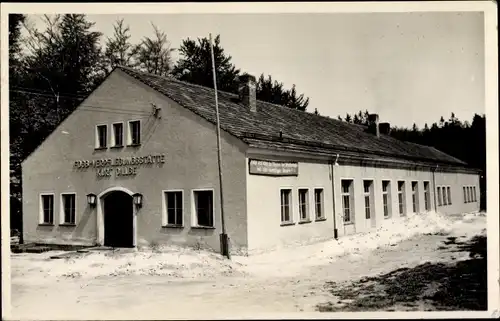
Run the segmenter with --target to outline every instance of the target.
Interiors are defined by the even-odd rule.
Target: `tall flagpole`
[[[228,237],[226,233],[224,211],[224,206],[223,189],[222,182],[221,153],[220,130],[219,114],[218,103],[218,96],[216,78],[216,71],[215,64],[214,53],[211,34],[209,34],[210,45],[211,51],[212,69],[213,73],[213,79],[215,94],[216,123],[217,131],[217,144],[218,166],[219,181],[221,217],[222,232],[220,235],[220,240],[221,254],[226,256],[229,260],[230,256],[228,244]]]

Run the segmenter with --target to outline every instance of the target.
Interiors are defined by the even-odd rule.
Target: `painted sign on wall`
[[[259,175],[282,176],[298,176],[298,162],[280,161],[249,159],[249,174]]]
[[[97,177],[110,177],[114,172],[116,176],[135,176],[139,166],[150,167],[156,164],[161,164],[165,163],[165,154],[160,154],[158,155],[154,155],[140,156],[112,158],[87,160],[78,160],[74,161],[74,168],[81,170],[84,170],[90,168],[96,169],[96,173]]]

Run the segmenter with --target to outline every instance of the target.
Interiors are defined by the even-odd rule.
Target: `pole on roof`
[[[215,61],[214,56],[214,52],[211,33],[210,32],[209,37],[211,53],[213,80],[215,95],[216,122],[217,132],[217,146],[218,166],[219,182],[220,200],[221,220],[222,232],[220,235],[220,243],[221,255],[225,256],[230,260],[229,246],[228,237],[226,233],[224,210],[223,185],[222,171],[221,164],[221,153],[220,130],[219,112],[218,105],[218,94],[217,89]]]

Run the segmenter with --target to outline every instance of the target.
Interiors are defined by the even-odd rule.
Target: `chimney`
[[[256,95],[256,79],[253,75],[244,74],[238,78],[240,82],[238,90],[240,100],[250,111],[255,112],[257,111],[256,100],[257,102]]]
[[[391,131],[390,123],[384,122],[386,123],[380,123],[379,126],[379,130],[381,134],[389,135]]]
[[[380,137],[379,124],[379,115],[377,114],[371,114],[368,116],[369,130],[370,132],[378,137]]]

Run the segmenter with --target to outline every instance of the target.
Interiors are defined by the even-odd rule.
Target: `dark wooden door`
[[[107,195],[104,199],[104,245],[114,247],[133,247],[133,200],[131,196],[123,192],[117,191]]]

